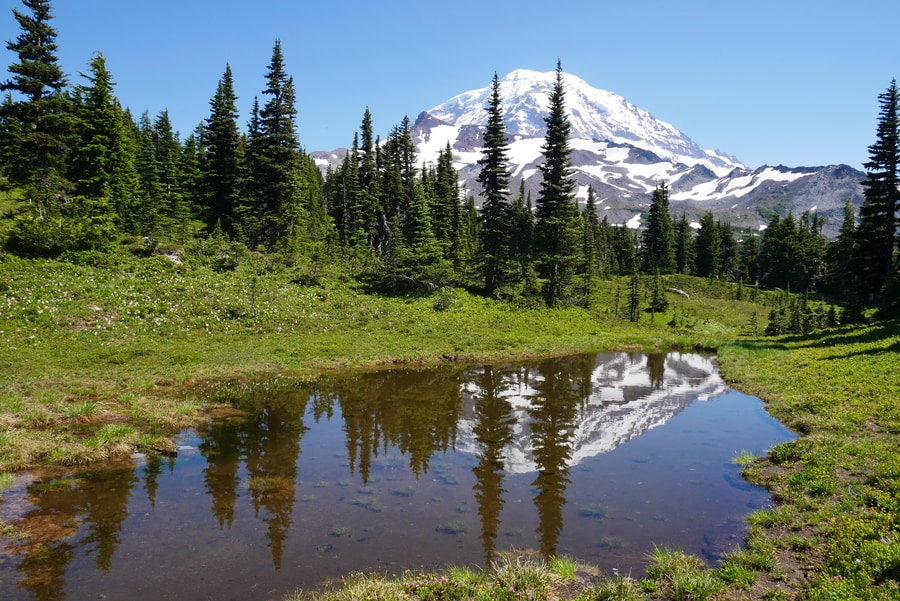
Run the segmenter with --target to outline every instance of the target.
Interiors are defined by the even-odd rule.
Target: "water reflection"
[[[487,365],[474,374],[472,381],[479,391],[473,394],[475,418],[472,433],[479,446],[477,454],[479,463],[472,469],[477,480],[473,488],[481,524],[480,538],[483,544],[485,565],[489,565],[494,558],[495,544],[504,503],[503,496],[503,483],[505,471],[504,458],[504,448],[511,443],[516,420],[511,405],[503,394],[509,389],[505,377],[510,371]]]
[[[588,561],[637,573],[652,543],[680,546],[713,559],[738,544],[743,514],[766,501],[764,492],[744,484],[728,461],[739,449],[759,452],[791,435],[764,413],[759,401],[727,390],[710,359],[695,355],[642,355],[621,353],[557,358],[530,364],[391,371],[330,378],[287,390],[253,388],[235,400],[240,412],[217,418],[183,435],[180,456],[139,458],[138,463],[53,476],[24,475],[0,505],[0,518],[31,536],[7,541],[0,559],[0,599],[125,598],[269,598],[358,569],[395,570],[448,563],[489,562],[509,547],[532,547],[547,555],[567,553]],[[246,552],[262,542],[268,553]],[[677,415],[677,429],[661,427]],[[689,407],[696,400],[718,400]]]

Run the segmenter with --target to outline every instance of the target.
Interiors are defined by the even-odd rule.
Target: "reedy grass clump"
[[[749,466],[758,457],[749,451],[742,449],[736,453],[732,460],[734,464],[743,468]]]
[[[674,601],[704,601],[712,598],[726,587],[713,571],[709,570],[703,561],[682,551],[655,546],[649,557],[650,563],[647,569],[647,578],[644,582],[644,588],[652,594]]]

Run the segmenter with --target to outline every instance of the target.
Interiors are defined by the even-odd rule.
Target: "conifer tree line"
[[[477,196],[462,197],[449,144],[433,163],[419,162],[408,116],[392,128],[384,140],[375,137],[373,117],[367,108],[342,164],[323,173],[299,142],[295,83],[286,66],[280,40],[275,42],[263,86],[242,129],[232,71],[227,64],[209,103],[209,116],[183,139],[173,128],[168,113],[134,115],[116,99],[114,79],[101,52],[90,58],[79,83],[71,84],[58,63],[51,0],[22,0],[25,9],[12,11],[21,33],[6,45],[17,57],[0,87],[6,94],[0,106],[0,185],[25,201],[2,248],[21,255],[51,257],[74,251],[109,251],[128,240],[143,240],[148,253],[157,245],[203,246],[205,242],[268,253],[307,263],[338,262],[378,289],[393,292],[428,290],[445,286],[465,286],[497,299],[531,298],[551,304],[588,304],[596,281],[614,276],[632,276],[632,296],[645,278],[657,308],[665,305],[660,278],[679,273],[792,291],[827,294],[860,311],[866,306],[897,307],[900,284],[898,233],[900,142],[895,81],[879,98],[881,113],[866,169],[865,200],[857,216],[848,199],[838,239],[829,242],[822,234],[823,221],[814,213],[773,215],[763,232],[739,231],[706,211],[695,224],[672,212],[666,183],[658,184],[639,231],[600,220],[594,189],[579,203],[560,62],[547,109],[540,188],[534,199],[523,184],[511,191],[507,136],[498,76],[492,79],[477,181],[481,188]]]

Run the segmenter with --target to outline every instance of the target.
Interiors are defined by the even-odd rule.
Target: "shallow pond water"
[[[693,354],[613,354],[584,355],[505,365],[410,369],[343,375],[296,387],[259,387],[232,394],[241,413],[217,418],[180,436],[178,457],[135,457],[125,462],[52,475],[23,474],[2,495],[0,518],[31,537],[6,539],[0,555],[0,599],[277,599],[298,588],[308,589],[356,570],[398,573],[455,563],[485,565],[510,548],[568,555],[620,573],[642,574],[652,545],[678,547],[713,562],[741,544],[747,513],[770,503],[765,491],[744,481],[732,460],[741,450],[757,454],[794,436],[766,413],[760,400],[726,388],[711,358]]]

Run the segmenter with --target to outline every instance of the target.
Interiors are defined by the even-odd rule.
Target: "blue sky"
[[[287,68],[297,84],[298,132],[306,150],[326,150],[350,144],[368,105],[378,134],[384,135],[407,114],[411,118],[459,93],[489,85],[495,70],[502,76],[517,68],[552,71],[560,58],[564,69],[595,87],[610,90],[680,129],[703,147],[724,150],[752,168],[763,164],[801,166],[845,163],[860,168],[874,139],[879,106],[876,98],[900,72],[896,24],[900,19],[900,3],[895,0],[679,0],[515,0],[395,1],[309,0],[54,0],[60,61],[72,82],[79,82],[92,54],[101,51],[115,80],[117,97],[137,115],[166,110],[183,137],[209,114],[209,102],[228,62],[232,66],[243,128],[254,96],[260,96],[275,39],[281,39]],[[0,31],[5,42],[20,33],[10,9],[26,10],[19,0],[0,0]],[[3,69],[17,58],[3,47]]]

